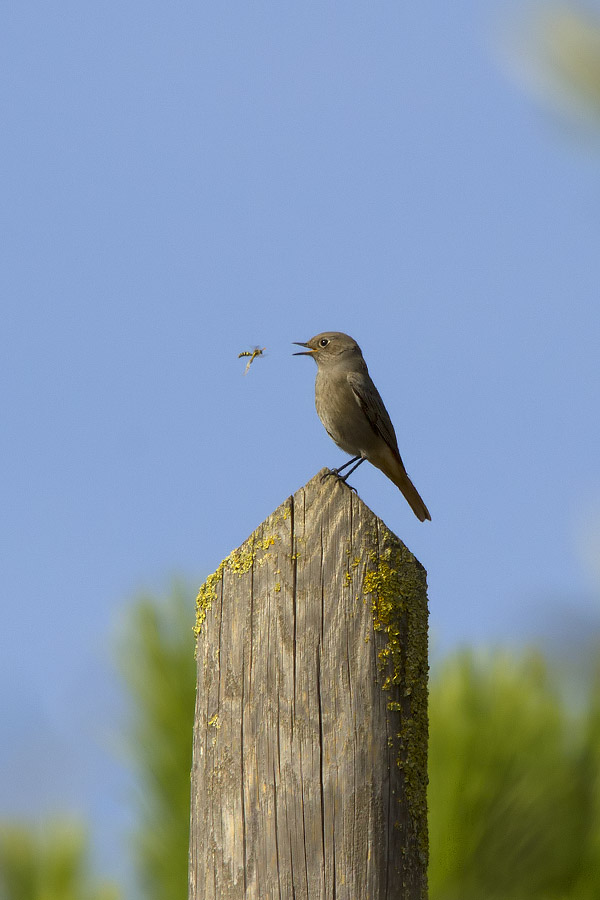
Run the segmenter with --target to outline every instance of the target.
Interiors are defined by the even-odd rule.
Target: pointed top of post
[[[427,610],[425,570],[406,547],[349,487],[323,469],[285,501],[209,577],[198,594],[197,636],[198,681],[192,799],[190,898],[206,898],[205,886],[216,886],[209,900],[237,896],[227,885],[247,884],[247,897],[286,896],[311,896],[311,886],[326,884],[329,897],[336,881],[353,885],[353,896],[383,900],[391,883],[402,884],[406,900],[422,898],[426,883],[427,847],[426,796],[427,771]]]

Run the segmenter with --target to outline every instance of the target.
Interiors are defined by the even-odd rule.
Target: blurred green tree
[[[552,85],[555,91],[561,91],[571,103],[580,105],[595,116],[600,118],[600,19],[597,13],[585,8],[580,4],[564,3],[550,3],[541,7],[538,13],[536,42],[538,55],[553,80]]]
[[[600,895],[600,664],[596,670],[594,684],[591,692],[589,708],[585,719],[582,745],[579,763],[580,780],[580,814],[585,823],[585,840],[581,850],[581,864],[578,880],[572,895],[573,900],[596,900]]]
[[[117,649],[118,663],[129,689],[130,699],[126,729],[126,737],[130,755],[137,778],[137,800],[139,823],[133,840],[135,861],[143,896],[147,900],[181,900],[187,896],[187,874],[190,806],[190,777],[195,694],[194,621],[194,591],[188,591],[181,585],[175,585],[169,596],[162,599],[146,596],[135,601],[128,615]]]
[[[119,900],[121,894],[117,887],[106,883],[98,884],[90,874],[87,834],[82,826],[73,822],[55,821],[38,828],[24,824],[0,824],[0,900]]]
[[[565,123],[575,128],[573,133],[579,137],[594,133],[600,123],[600,18],[598,6],[569,0],[532,0],[508,12],[511,23],[503,40],[504,50],[504,63],[522,86],[559,112]]]
[[[571,712],[553,684],[552,672],[540,653],[454,654],[433,670],[430,689],[430,766],[431,900],[590,900],[600,897],[600,676],[590,699]],[[191,753],[195,684],[193,621],[193,593],[178,586],[164,599],[144,597],[132,605],[118,655],[131,693],[130,713],[127,723],[128,742],[138,778],[140,822],[134,842],[144,899],[179,900],[186,895]]]
[[[466,651],[447,660],[432,677],[430,700],[430,823],[431,845],[430,882],[432,900],[497,900],[582,900],[600,896],[600,805],[599,801],[600,753],[600,722],[597,691],[589,715],[570,716],[557,692],[553,688],[543,659],[533,652],[520,657],[499,653],[482,657]]]

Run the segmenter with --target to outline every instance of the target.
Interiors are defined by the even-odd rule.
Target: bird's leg
[[[358,456],[358,461],[340,480],[346,483],[349,476],[365,461],[366,457]],[[339,476],[339,471],[344,468],[351,463],[356,461],[357,457],[348,462],[334,473]]]
[[[334,475],[342,482],[356,492],[356,489],[346,483],[349,476],[353,472],[365,461],[365,457],[359,456],[354,457],[338,468],[325,472],[321,478],[321,483],[329,476]],[[350,465],[355,462],[355,465],[348,471],[346,475],[342,477],[339,473]]]
[[[357,460],[363,461],[363,457],[359,454],[346,462],[341,466],[336,469],[332,470],[334,474],[339,475],[339,473],[353,463],[357,462],[357,466],[361,463]]]

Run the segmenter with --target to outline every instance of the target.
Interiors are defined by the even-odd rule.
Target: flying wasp
[[[251,365],[255,358],[262,356],[267,347],[260,348],[255,346],[252,351],[244,351],[238,354],[238,358],[249,357],[245,370],[243,374],[246,375]]]

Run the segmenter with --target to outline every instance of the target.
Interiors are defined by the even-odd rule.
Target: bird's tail
[[[393,465],[391,460],[386,460],[385,468],[381,467],[385,473],[401,491],[414,513],[420,521],[431,520],[431,516],[425,504],[414,485],[410,479],[399,456],[396,458],[394,454]]]

